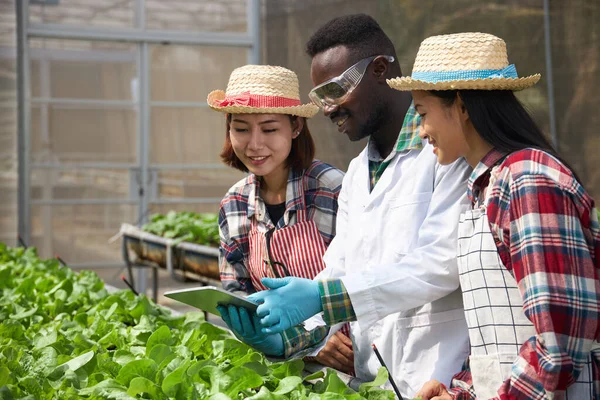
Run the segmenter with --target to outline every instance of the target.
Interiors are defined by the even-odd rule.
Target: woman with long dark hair
[[[532,86],[541,76],[518,77],[514,65],[509,65],[504,40],[481,32],[430,37],[421,44],[411,77],[400,77],[387,81],[392,88],[412,92],[416,108],[422,118],[420,135],[431,143],[440,163],[448,164],[463,156],[474,169],[469,181],[468,195],[473,205],[472,210],[462,214],[459,224],[458,261],[461,287],[470,339],[471,352],[463,370],[454,377],[448,388],[438,381],[428,381],[417,395],[424,399],[597,399],[600,395],[600,349],[598,344],[600,313],[600,232],[594,202],[568,164],[560,158],[513,92]]]

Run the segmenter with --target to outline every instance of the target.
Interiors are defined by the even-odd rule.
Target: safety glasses
[[[343,103],[349,95],[358,85],[361,81],[369,64],[378,57],[383,57],[390,62],[394,62],[394,57],[385,55],[377,55],[363,59],[350,67],[340,75],[329,80],[317,86],[310,91],[309,97],[313,103],[320,107],[339,105]]]

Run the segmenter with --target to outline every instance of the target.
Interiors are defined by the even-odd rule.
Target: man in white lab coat
[[[307,52],[312,57],[311,76],[315,87],[310,94],[311,99],[324,109],[324,114],[353,142],[369,136],[367,147],[351,162],[340,193],[336,235],[324,257],[326,268],[314,281],[298,278],[266,279],[262,282],[272,289],[249,296],[260,304],[258,312],[264,333],[278,334],[320,312],[325,322],[332,327],[325,345],[316,352],[317,360],[345,371],[352,362],[358,377],[365,380],[373,379],[380,365],[370,345],[375,343],[403,396],[411,397],[427,381],[434,378],[449,385],[451,377],[468,355],[468,336],[465,322],[456,261],[458,215],[467,207],[466,182],[470,172],[464,160],[448,166],[438,165],[432,145],[421,142],[418,136],[419,118],[414,109],[410,93],[393,91],[385,80],[402,75],[393,44],[371,17],[359,14],[335,18],[317,31],[307,44]],[[345,321],[351,321],[352,352],[336,329]],[[283,334],[285,347],[301,347],[311,342],[302,338],[290,338]],[[316,326],[312,317],[304,325],[309,331]]]

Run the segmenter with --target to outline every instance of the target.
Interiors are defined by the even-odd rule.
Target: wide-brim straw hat
[[[303,105],[300,100],[298,78],[294,72],[283,67],[263,65],[247,65],[235,69],[231,74],[226,91],[216,90],[209,93],[207,100],[209,107],[217,111],[228,113],[269,113],[286,114],[309,118],[315,115],[319,110],[318,106],[311,103]]]
[[[537,74],[525,77],[518,77],[515,66],[508,63],[506,44],[503,40],[491,34],[470,32],[429,37],[422,42],[418,51],[411,76],[394,78],[386,81],[391,88],[402,91],[421,90],[503,90],[518,91],[532,86],[539,81],[541,75]]]

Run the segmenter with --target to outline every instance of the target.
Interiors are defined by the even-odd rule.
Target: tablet
[[[215,309],[219,305],[234,305],[245,308],[254,313],[259,305],[251,302],[240,295],[235,294],[213,286],[202,286],[204,287],[191,288],[166,292],[165,291],[164,296],[192,306],[220,317],[220,313]]]

